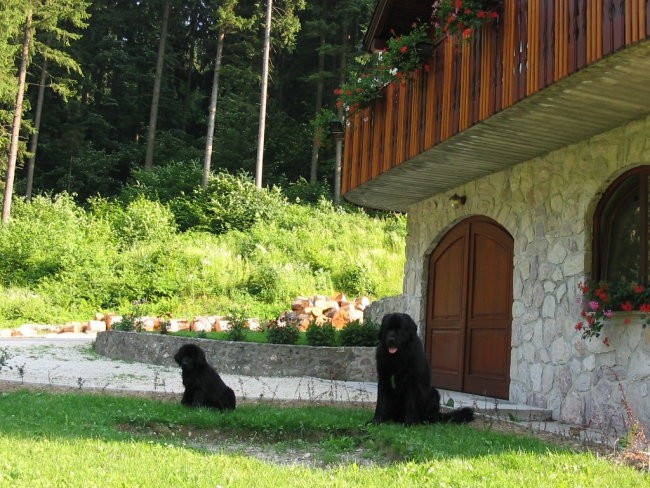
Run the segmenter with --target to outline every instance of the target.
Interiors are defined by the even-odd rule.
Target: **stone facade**
[[[580,318],[578,282],[590,273],[593,214],[600,195],[615,178],[632,167],[650,163],[650,117],[648,117],[464,185],[415,204],[409,210],[405,273],[403,295],[388,302],[373,304],[373,316],[390,311],[405,311],[424,327],[426,309],[428,258],[447,231],[463,219],[475,215],[487,216],[504,226],[514,239],[514,259],[510,401],[552,409],[554,419],[580,424],[609,425],[621,431],[626,429],[625,402],[631,407],[634,414],[646,427],[650,425],[650,328],[642,329],[640,324],[622,327],[614,323],[606,326],[611,345],[607,347],[596,340],[584,341],[574,327]],[[467,196],[466,204],[456,209],[449,204],[449,197],[455,193]]]
[[[375,349],[371,347],[319,347],[240,342],[220,341],[208,339],[194,339],[156,334],[115,331],[106,331],[97,333],[95,349],[98,354],[114,359],[134,361],[166,366],[177,366],[172,357],[183,343],[194,343],[203,348],[208,358],[218,358],[218,372],[226,374],[273,377],[282,376],[309,376],[330,380],[361,381],[376,381]]]

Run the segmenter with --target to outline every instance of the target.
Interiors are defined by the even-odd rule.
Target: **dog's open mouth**
[[[388,352],[391,354],[395,354],[397,352],[398,348],[394,346],[392,346],[388,348]]]

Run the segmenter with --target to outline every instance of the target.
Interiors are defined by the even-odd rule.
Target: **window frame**
[[[638,189],[640,196],[640,237],[641,243],[638,281],[647,287],[649,283],[650,273],[648,256],[650,243],[648,242],[649,232],[648,227],[650,198],[648,194],[650,183],[650,165],[642,165],[625,172],[610,184],[600,198],[593,215],[592,256],[592,277],[596,281],[607,280],[601,267],[602,261],[600,254],[602,251],[600,241],[601,232],[605,232],[603,221],[603,213],[607,205],[620,187],[631,178],[638,178]],[[614,203],[619,206],[625,195],[629,194],[618,195],[618,201]]]

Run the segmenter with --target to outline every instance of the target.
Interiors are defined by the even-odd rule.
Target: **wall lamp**
[[[452,208],[456,209],[462,206],[466,203],[466,196],[461,196],[456,193],[455,194],[451,196],[449,200],[450,200]]]

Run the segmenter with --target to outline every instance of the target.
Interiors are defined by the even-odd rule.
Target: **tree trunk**
[[[268,85],[268,78],[271,35],[272,5],[272,0],[267,0],[267,5],[264,44],[263,57],[261,94],[260,101],[259,129],[258,136],[256,166],[256,177],[255,181],[257,189],[262,187],[262,176],[264,149],[265,131],[266,109]]]
[[[45,89],[45,85],[47,78],[47,60],[44,60],[39,83],[38,95],[35,114],[34,127],[35,131],[32,137],[29,150],[31,154],[28,161],[27,170],[26,192],[25,195],[27,201],[31,201],[33,184],[33,179],[36,153],[38,145],[38,140],[40,129],[42,111]]]
[[[225,36],[225,32],[222,28],[219,33],[212,88],[210,105],[209,109],[208,124],[203,169],[202,188],[207,188],[211,165],[211,161],[213,150],[213,144],[215,125],[220,71],[222,58],[223,46]]]
[[[318,69],[319,76],[318,79],[316,95],[315,114],[318,115],[322,107],[324,85],[323,74],[325,63],[325,53],[324,55],[325,38],[322,33],[320,36],[320,43]],[[319,153],[321,142],[318,138],[318,134],[315,134],[313,139],[312,146],[310,182],[313,185],[317,183],[317,179],[319,158]]]
[[[336,144],[336,155],[334,181],[334,199],[335,203],[339,204],[341,199],[341,172],[342,146],[343,142],[341,139],[337,139]],[[346,64],[347,62],[346,58],[347,40],[348,36],[347,27],[344,27],[343,30],[339,77],[339,86],[342,86],[345,81]],[[342,107],[338,107],[338,119],[343,122],[343,111]]]
[[[171,0],[169,0],[164,4],[164,9],[161,30],[161,35],[159,45],[153,91],[151,108],[150,113],[149,124],[144,169],[149,171],[153,166],[153,157],[154,153],[157,119],[160,96],[162,74],[164,62],[164,56],[167,34]]]
[[[7,223],[10,217],[11,207],[16,166],[19,142],[19,137],[22,115],[24,94],[25,90],[29,51],[32,35],[32,12],[30,8],[28,12],[25,26],[24,39],[22,47],[18,89],[16,99],[8,161],[4,193],[2,216],[2,224]]]

